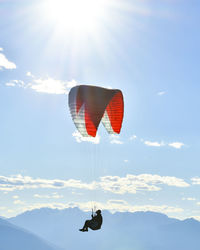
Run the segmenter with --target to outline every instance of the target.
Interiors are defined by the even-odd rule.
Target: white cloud
[[[19,196],[18,195],[14,195],[13,197],[12,195],[13,199],[19,199]]]
[[[11,80],[11,81],[6,83],[5,85],[9,87],[13,87],[17,86],[21,88],[26,88],[29,86],[25,84],[24,81],[20,80]]]
[[[2,206],[1,205],[0,210],[6,210],[7,208]]]
[[[153,141],[147,141],[149,140],[144,141],[143,138],[141,141],[146,145],[152,147],[158,147],[167,146],[172,147],[177,149],[181,149],[185,144],[181,142],[178,142],[166,143],[162,141],[161,142]]]
[[[178,149],[179,149],[184,146],[184,143],[180,142],[171,142],[173,143],[169,143],[168,146]]]
[[[122,144],[124,143],[120,140],[120,136],[118,135],[111,135],[110,138],[110,143],[113,144]]]
[[[26,75],[30,77],[31,77],[31,82],[27,83],[24,82],[20,80],[13,80],[7,83],[6,82],[6,86],[15,87],[15,86],[25,88],[29,88],[37,92],[51,94],[66,94],[68,93],[70,88],[78,84],[77,83],[75,80],[69,81],[63,81],[54,79],[49,77],[45,78],[37,78],[29,72],[27,72]]]
[[[83,194],[83,193],[72,191],[72,194],[75,195],[82,196]]]
[[[17,85],[16,84],[12,82],[7,82],[9,83],[4,84],[9,87],[13,87]]]
[[[127,205],[128,203],[126,201],[122,200],[109,200],[108,203],[114,205]]]
[[[191,177],[192,184],[195,185],[200,185],[200,178],[198,177],[193,177],[192,179]]]
[[[167,176],[163,176],[147,174],[135,175],[130,175],[130,174],[125,177],[113,176],[108,176],[102,177],[100,178],[101,182],[99,184],[102,189],[110,192],[119,194],[130,193],[135,193],[138,191],[157,191],[161,190],[161,185],[173,186],[178,187],[187,187],[190,185],[187,183],[182,179],[174,177]]]
[[[35,199],[36,198],[47,199],[59,199],[65,197],[62,195],[60,195],[56,193],[54,193],[50,195],[46,195],[34,194]]]
[[[49,188],[53,189],[57,189],[72,188],[84,190],[94,190],[98,189],[107,192],[111,192],[117,194],[131,193],[135,193],[139,191],[157,191],[161,190],[161,185],[164,185],[178,187],[187,187],[190,185],[182,179],[174,177],[166,176],[152,175],[150,174],[132,175],[129,174],[124,177],[114,176],[108,176],[100,177],[99,181],[95,181],[88,183],[83,182],[80,180],[70,179],[66,180],[56,179],[51,180],[47,179],[35,178],[35,179],[29,176],[25,176],[19,175],[8,177],[0,176],[0,190],[5,191],[9,191],[29,189],[35,189],[40,188],[45,189]],[[36,194],[37,198],[42,198],[42,195]],[[57,196],[54,192],[54,199]]]
[[[21,205],[25,204],[23,201],[19,200],[14,200],[14,202],[13,203],[17,205]]]
[[[52,94],[67,94],[70,87],[68,86],[71,86],[72,82],[66,82],[58,80],[52,79],[54,78],[41,79],[41,78],[39,79],[35,79],[34,78],[33,83],[30,84],[30,88],[36,91],[37,92]],[[76,86],[75,82],[74,80],[74,83]]]
[[[2,54],[4,53],[0,53],[0,70],[5,69],[15,69],[16,67],[15,63],[12,62],[8,60],[4,54]],[[1,47],[0,50],[2,52],[3,50]]]
[[[22,207],[22,212],[24,212],[28,210],[38,209],[42,208],[46,208],[46,207],[54,209],[63,209],[71,207],[67,204],[55,202],[51,203],[34,203],[31,205],[26,206]]]
[[[155,142],[149,141],[144,141],[144,144],[148,146],[155,147],[160,147],[166,145],[162,142],[159,142],[161,143],[154,141]]]
[[[166,93],[168,92],[164,91],[161,91],[156,94],[160,96],[167,94]]]
[[[76,130],[72,135],[76,140],[78,143],[85,142],[90,142],[94,144],[99,144],[100,142],[100,137],[97,133],[96,137],[84,137]]]
[[[25,76],[34,77],[34,74],[33,76],[31,72],[27,72],[26,74],[27,75]]]
[[[130,161],[126,159],[125,158],[124,162],[127,163]]]
[[[10,213],[14,213],[16,211],[12,209],[8,209],[7,212]]]
[[[129,139],[132,140],[134,140],[138,137],[136,135],[132,135]]]
[[[187,197],[183,197],[182,200],[195,201],[197,199],[192,197],[185,198]]]

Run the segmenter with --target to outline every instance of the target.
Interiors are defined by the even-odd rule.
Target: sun
[[[122,31],[127,29],[127,24],[129,20],[129,17],[126,18],[127,9],[130,9],[125,0],[36,0],[32,6],[33,18],[34,22],[32,26],[36,34],[37,42],[45,41],[43,50],[44,62],[46,63],[45,58],[51,56],[57,60],[58,66],[56,65],[57,71],[62,72],[66,72],[66,63],[69,64],[68,70],[74,73],[82,63],[84,61],[90,60],[92,58],[97,58],[101,60],[106,64],[108,61],[108,55],[112,47],[116,53],[121,55],[117,40]],[[87,70],[81,69],[86,74]]]
[[[78,32],[86,31],[88,32],[92,30],[97,26],[99,21],[105,14],[106,0],[44,0],[43,8],[43,12],[46,17],[51,22],[59,29],[63,29],[63,32],[67,31]]]

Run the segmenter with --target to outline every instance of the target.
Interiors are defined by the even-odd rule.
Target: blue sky
[[[90,0],[84,1],[84,5],[79,1],[58,1],[49,0],[28,1],[0,0],[0,112],[1,116],[0,131],[0,215],[9,217],[20,213],[28,209],[38,208],[46,206],[60,208],[77,206],[84,210],[90,209],[94,204],[99,208],[115,211],[128,211],[149,210],[161,212],[173,217],[182,218],[193,217],[200,219],[199,127],[200,123],[199,114],[199,52],[200,36],[199,31],[199,15],[200,5],[198,1],[170,0],[157,1],[151,0],[135,1],[123,0],[98,0],[95,5]],[[68,109],[68,93],[71,87],[79,84],[87,84],[121,89],[124,95],[125,112],[122,130],[120,136],[110,137],[101,124],[96,140],[92,142],[84,141],[76,131]]]

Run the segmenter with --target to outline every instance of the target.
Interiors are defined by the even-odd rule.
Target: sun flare
[[[105,9],[105,0],[46,0],[44,6],[44,13],[48,19],[52,22],[59,28],[64,28],[68,30],[77,31],[81,31],[85,30],[87,31],[95,27],[95,26],[98,22],[99,19],[104,15]]]

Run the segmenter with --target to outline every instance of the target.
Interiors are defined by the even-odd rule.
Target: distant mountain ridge
[[[103,225],[101,230],[95,232],[91,231],[85,233],[79,232],[78,228],[81,228],[85,220],[86,219],[90,218],[90,213],[86,213],[77,208],[70,208],[62,210],[46,208],[42,208],[26,212],[15,217],[9,219],[9,221],[38,235],[50,242],[61,247],[66,250],[90,249],[93,250],[105,250],[109,249],[120,250],[200,250],[200,222],[193,219],[180,220],[172,218],[160,213],[150,212],[137,212],[133,213],[125,212],[119,212],[112,214],[107,211],[102,211],[103,217]]]
[[[58,248],[54,247],[53,247],[44,240],[33,234],[10,223],[4,219],[0,218],[0,250],[58,250]]]

